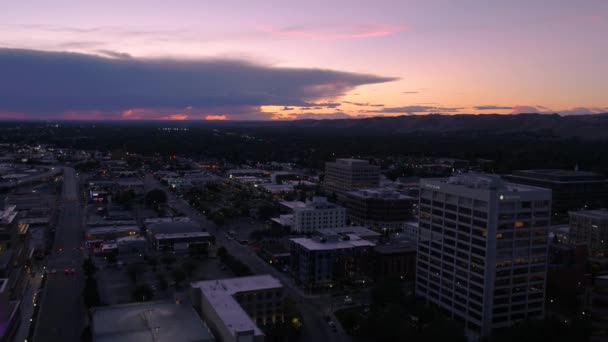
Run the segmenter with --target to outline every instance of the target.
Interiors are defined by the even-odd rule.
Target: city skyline
[[[0,119],[90,119],[249,120],[362,117],[440,113],[444,114],[531,113],[590,114],[608,112],[603,78],[608,70],[603,33],[608,29],[608,2],[594,1],[479,2],[420,1],[332,2],[267,2],[252,4],[241,1],[214,3],[184,1],[174,4],[142,1],[90,3],[59,1],[52,4],[8,3],[0,15],[0,73],[6,81],[0,84]]]

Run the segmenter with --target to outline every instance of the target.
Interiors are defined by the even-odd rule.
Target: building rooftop
[[[185,233],[162,233],[154,235],[154,238],[158,240],[161,239],[185,238],[206,237],[210,237],[211,235],[207,232],[187,232]]]
[[[234,336],[238,332],[253,330],[255,335],[263,335],[261,331],[233,296],[239,293],[282,288],[283,286],[279,280],[270,275],[258,275],[253,276],[213,280],[195,282],[191,283],[192,288],[200,289],[203,295],[209,302],[216,312],[218,317]]]
[[[546,189],[532,186],[505,182],[500,176],[492,174],[474,173],[467,173],[445,178],[437,178],[421,179],[421,187],[440,187],[441,184],[454,185],[461,186],[474,189],[496,190],[517,192],[532,191],[537,191],[541,190],[546,191],[551,191]]]
[[[294,211],[318,210],[321,209],[332,209],[343,208],[336,204],[328,201],[326,197],[315,196],[310,200],[306,202],[304,207],[295,208]]]
[[[363,226],[344,226],[346,227],[326,228],[322,229],[324,233],[343,235],[346,234],[353,234],[357,236],[362,238],[371,237],[377,237],[381,236],[381,234]]]
[[[172,301],[160,301],[156,302],[135,303],[102,307],[91,308],[93,335],[93,340],[97,342],[133,342],[146,341],[164,342],[187,341],[198,341],[203,342],[215,340],[210,330],[189,304],[177,304]]]
[[[605,209],[590,210],[578,211],[570,212],[571,215],[583,216],[594,219],[604,220],[608,220],[608,209],[603,208]]]
[[[563,182],[599,181],[603,182],[606,181],[605,177],[599,174],[591,172],[573,170],[551,169],[536,169],[532,170],[518,170],[508,177],[518,178],[522,178],[562,183]]]
[[[154,235],[163,234],[186,233],[196,232],[200,232],[202,231],[201,227],[197,224],[193,222],[189,221],[174,221],[170,222],[163,222],[150,224],[147,228],[149,233],[156,234]]]
[[[363,198],[388,199],[386,200],[397,199],[409,199],[414,200],[415,198],[410,196],[404,195],[392,189],[373,188],[371,189],[362,189],[348,192],[347,194],[351,196]]]
[[[357,159],[351,158],[338,158],[340,159],[336,159],[335,163],[341,164],[354,165],[370,165],[368,160]]]
[[[394,254],[412,252],[416,252],[416,244],[412,242],[406,241],[402,241],[402,242],[387,244],[378,245],[374,247],[375,251],[382,254]]]
[[[151,218],[147,218],[143,221],[145,225],[157,223],[178,222],[190,222],[190,218],[186,217],[182,217],[181,216],[177,217],[167,217]]]
[[[118,232],[139,231],[139,227],[134,225],[132,226],[120,226],[98,227],[90,228],[87,230],[87,234],[100,234],[116,232]]]
[[[279,203],[284,206],[292,210],[294,210],[297,208],[302,208],[306,206],[306,203],[305,203],[301,201],[280,201]]]
[[[14,220],[18,213],[16,210],[16,205],[10,205],[5,209],[0,211],[0,224],[12,224],[13,220]]]
[[[354,234],[346,234],[347,238],[329,239],[325,236],[310,238],[292,238],[291,241],[309,250],[313,250],[317,251],[322,250],[327,250],[346,249],[360,247],[373,247],[375,244]]]

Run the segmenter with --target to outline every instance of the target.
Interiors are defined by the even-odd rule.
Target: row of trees
[[[237,276],[247,276],[253,274],[249,268],[249,267],[233,256],[227,251],[225,247],[220,247],[217,254],[222,262]]]
[[[88,308],[101,305],[100,298],[97,283],[95,276],[97,269],[92,259],[88,258],[83,262],[82,268],[85,278],[85,286],[83,291],[83,295],[85,306]]]

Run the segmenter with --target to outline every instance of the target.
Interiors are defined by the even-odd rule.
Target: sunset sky
[[[388,115],[533,112],[571,114],[608,113],[608,0],[500,0],[300,1],[124,1],[53,1],[4,1],[0,7],[0,118],[133,119],[213,119],[254,120]]]

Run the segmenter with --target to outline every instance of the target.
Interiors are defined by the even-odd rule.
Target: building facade
[[[452,317],[464,324],[467,334],[472,337],[489,336],[494,329],[507,327],[524,318],[539,318],[544,316],[545,286],[547,267],[548,228],[550,224],[551,204],[551,190],[503,182],[498,176],[479,174],[467,174],[449,178],[421,180],[419,229],[417,247],[416,293],[436,305]]]
[[[192,289],[191,293],[193,304],[207,321],[213,331],[220,341],[227,342],[247,341],[256,342],[263,342],[265,337],[260,327],[284,321],[283,307],[284,297],[283,287],[279,280],[269,275],[252,276],[195,282],[191,284]]]
[[[570,212],[570,224],[569,241],[572,243],[583,243],[587,245],[592,256],[602,257],[607,255],[608,253],[606,249],[608,245],[608,209],[601,209],[599,210],[594,210]]]
[[[345,193],[344,207],[346,207],[348,217],[353,224],[368,226],[380,230],[402,230],[405,223],[408,219],[412,219],[414,205],[417,204],[417,199],[409,196],[403,195],[398,192],[394,191],[378,189],[363,189]]]
[[[371,165],[367,160],[349,159],[338,159],[334,162],[327,162],[325,165],[325,177],[324,182],[326,191],[330,193],[334,193],[338,194],[343,192],[352,191],[357,189],[379,187],[380,167],[376,165]]]
[[[328,228],[343,227],[346,223],[346,209],[333,203],[328,202],[326,198],[322,197],[313,197],[313,199],[307,202],[305,206],[294,209],[292,230],[299,233],[309,233],[314,231]]]
[[[396,279],[408,281],[415,281],[416,255],[416,247],[415,243],[403,242],[388,244],[374,246],[374,275],[377,280],[392,279]]]
[[[310,238],[296,238],[290,239],[291,264],[291,275],[301,287],[308,289],[337,288],[344,284],[363,284],[368,281],[372,266],[372,259],[374,243],[352,234],[343,236],[336,234],[324,234]]]
[[[540,187],[552,190],[552,212],[555,217],[554,222],[562,221],[567,223],[569,211],[604,208],[608,207],[608,180],[602,175],[590,172],[565,170],[545,169],[540,169],[536,170],[522,170],[516,171],[509,175],[503,176],[507,181],[515,183]]]

